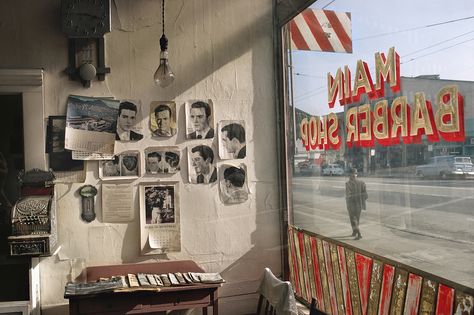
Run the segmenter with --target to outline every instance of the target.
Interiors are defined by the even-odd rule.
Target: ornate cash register
[[[20,173],[18,177],[20,189],[20,197],[12,209],[11,219],[12,229],[12,235],[8,237],[11,256],[21,256],[25,255],[34,256],[44,256],[51,255],[54,251],[57,245],[56,213],[54,193],[54,173],[37,169],[34,169],[29,171]]]

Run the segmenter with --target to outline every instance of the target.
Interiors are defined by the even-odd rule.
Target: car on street
[[[439,177],[443,179],[450,177],[459,177],[474,176],[474,171],[473,164],[470,157],[462,156],[436,156],[429,159],[427,164],[420,165],[416,166],[415,172],[416,176],[421,178],[430,177]]]
[[[322,171],[322,175],[329,176],[339,176],[344,175],[344,169],[338,164],[330,164],[325,167],[324,167]]]

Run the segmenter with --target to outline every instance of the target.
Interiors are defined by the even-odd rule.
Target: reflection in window
[[[474,288],[474,214],[472,208],[474,196],[474,58],[474,8],[468,0],[458,1],[447,6],[443,1],[369,1],[359,2],[338,0],[317,2],[287,25],[287,39],[292,45],[290,68],[292,98],[287,110],[296,135],[286,137],[290,152],[294,152],[289,165],[292,175],[292,219],[294,225]],[[347,207],[346,183],[352,170],[357,170],[357,178],[365,183],[368,192],[367,209],[360,214],[361,239],[355,241]],[[344,13],[338,20],[349,20],[352,40],[351,53],[330,52],[319,43],[319,51],[310,50],[319,31],[331,42],[339,39],[342,46],[347,39],[338,33],[333,12]],[[304,38],[308,46],[300,46]],[[325,13],[319,10],[324,6]]]

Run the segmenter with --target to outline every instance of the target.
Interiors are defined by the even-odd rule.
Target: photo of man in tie
[[[215,182],[217,179],[217,170],[214,164],[214,153],[211,147],[204,145],[199,145],[194,147],[188,151],[188,160],[190,161],[189,172],[189,182],[196,184],[207,184]]]
[[[176,106],[174,102],[152,102],[151,106],[150,121],[150,128],[152,132],[153,137],[170,137],[175,135],[177,131],[176,124]]]
[[[210,139],[214,137],[214,130],[212,127],[212,109],[211,102],[199,101],[194,101],[186,104],[186,112],[188,113],[187,126],[188,131],[187,136],[188,139]]]

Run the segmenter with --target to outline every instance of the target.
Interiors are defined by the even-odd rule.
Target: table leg
[[[203,310],[203,315],[207,315],[208,314],[207,309],[207,307],[203,307],[202,312]]]

